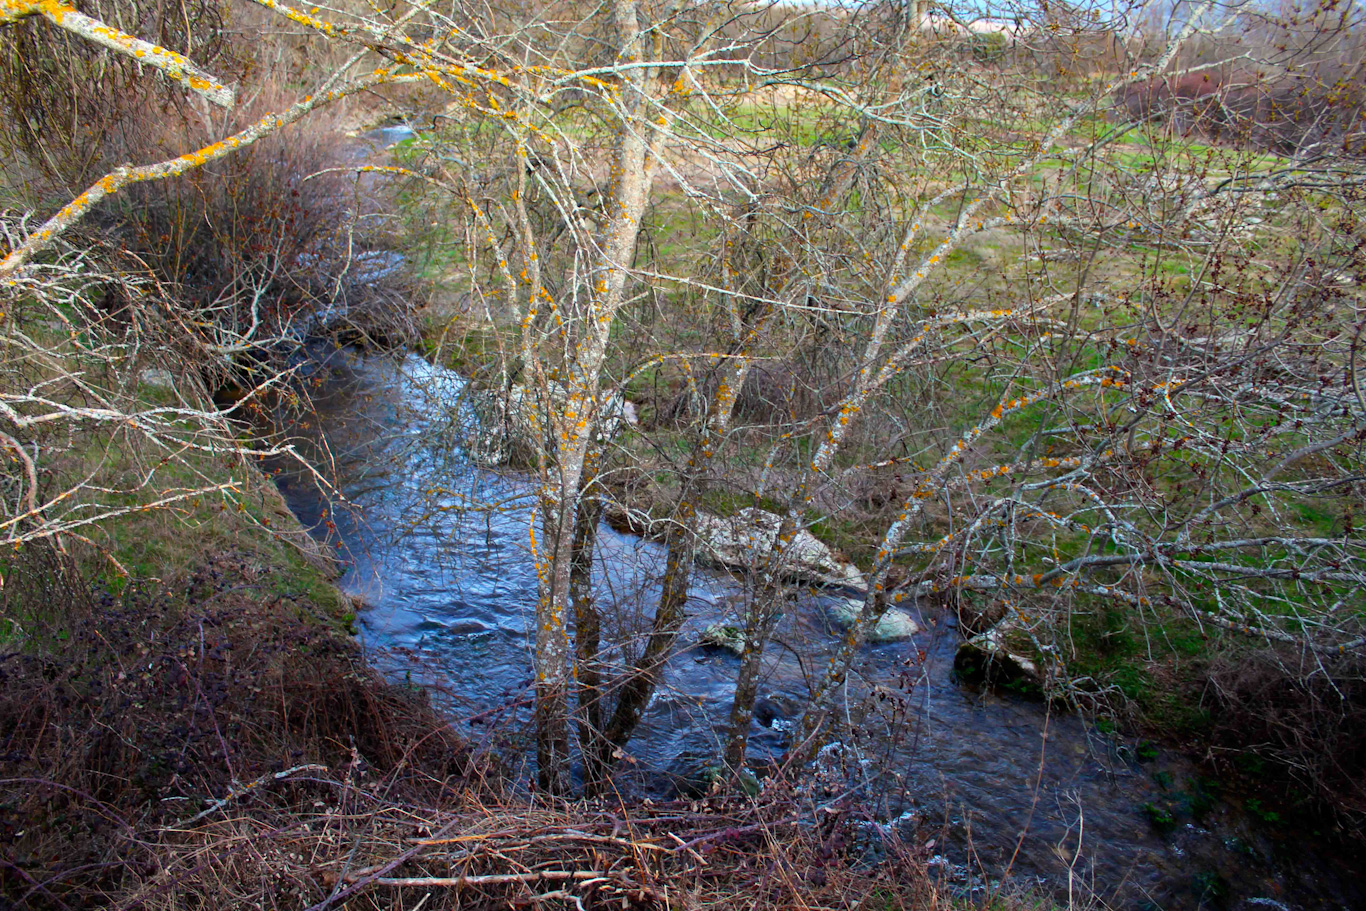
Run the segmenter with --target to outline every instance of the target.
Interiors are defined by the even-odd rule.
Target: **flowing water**
[[[1298,839],[1210,797],[1213,785],[1182,759],[1108,738],[1073,715],[1052,713],[1041,703],[961,686],[951,674],[958,635],[949,617],[927,611],[915,641],[869,646],[861,656],[847,696],[855,735],[823,758],[829,787],[853,791],[894,825],[937,836],[936,868],[959,889],[980,891],[1005,870],[1064,899],[1096,894],[1116,908],[1341,908],[1360,904],[1362,895],[1338,860],[1313,853],[1311,839]],[[318,349],[304,367],[319,391],[318,457],[330,461],[343,502],[286,471],[277,479],[295,514],[350,561],[341,585],[366,602],[358,621],[370,659],[392,676],[428,685],[465,735],[510,757],[525,756],[536,579],[528,552],[533,489],[527,478],[478,468],[460,448],[469,417],[458,404],[463,380],[412,355],[405,360]],[[724,573],[698,570],[676,654],[624,761],[624,787],[663,793],[716,754],[738,662],[729,653],[696,645],[698,630],[723,616],[742,584]],[[784,729],[808,692],[808,675],[835,640],[819,593],[807,592],[790,606],[770,651],[751,748],[758,760],[782,750]],[[596,572],[604,603],[627,629],[650,609],[663,559],[660,546],[603,528]]]

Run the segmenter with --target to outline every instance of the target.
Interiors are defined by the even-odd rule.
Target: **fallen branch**
[[[212,801],[210,806],[195,816],[170,828],[170,829],[187,827],[221,809],[234,800],[253,791],[272,780],[283,780],[294,774],[305,771],[328,771],[326,766],[315,764],[304,764],[278,772],[265,774],[242,787],[234,787],[223,797]]]
[[[459,888],[467,886],[484,886],[518,884],[545,880],[558,882],[569,881],[581,882],[610,879],[599,871],[545,870],[514,874],[493,874],[451,877],[378,877],[371,882],[380,885],[411,887],[432,887]]]
[[[269,114],[239,133],[184,155],[143,166],[121,166],[98,180],[64,207],[0,261],[0,280],[8,277],[36,253],[52,245],[57,238],[83,217],[100,201],[131,184],[168,178],[202,166],[252,144],[305,116],[318,107],[379,85],[417,81],[419,74],[399,75],[388,69],[379,69],[369,76],[323,94],[307,97],[282,112]]]

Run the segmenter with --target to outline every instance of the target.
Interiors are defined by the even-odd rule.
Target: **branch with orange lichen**
[[[142,166],[121,166],[100,179],[64,207],[0,261],[0,280],[7,278],[35,254],[51,246],[57,238],[82,218],[99,202],[131,184],[176,176],[209,163],[256,142],[305,116],[320,106],[378,85],[412,81],[422,78],[419,74],[398,75],[389,70],[379,70],[371,75],[321,95],[307,97],[281,113],[268,114],[243,131],[199,149],[164,161]]]
[[[351,42],[393,61],[418,68],[443,90],[453,91],[443,77],[450,76],[471,87],[478,82],[492,82],[510,88],[513,82],[503,73],[441,53],[429,43],[416,41],[398,31],[398,26],[422,7],[418,6],[397,22],[385,27],[365,22],[357,26],[341,25],[315,15],[317,7],[307,13],[276,0],[250,0],[292,22],[312,30],[329,39]],[[618,88],[594,74],[619,72],[643,65],[616,66],[580,71],[540,64],[518,64],[514,62],[507,66],[507,73],[555,77],[561,83],[576,80],[587,86],[610,92]]]
[[[180,83],[215,104],[225,108],[234,106],[235,91],[200,69],[185,56],[125,33],[56,0],[0,0],[0,26],[32,16],[42,16],[56,26],[102,46],[160,70],[169,78]]]

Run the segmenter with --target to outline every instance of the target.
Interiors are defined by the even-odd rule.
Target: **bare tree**
[[[974,317],[989,333],[943,339],[936,321],[921,321],[914,340],[939,335],[939,357],[971,358],[1005,390],[993,408],[946,447],[928,446],[928,467],[900,467],[903,501],[876,550],[864,610],[834,655],[800,725],[801,756],[813,751],[854,653],[887,607],[903,600],[970,591],[985,592],[998,607],[995,644],[1005,658],[1007,636],[1042,666],[1052,686],[1079,696],[1089,683],[1069,678],[1071,613],[1110,599],[1134,613],[1137,626],[1155,629],[1171,612],[1272,643],[1293,643],[1318,658],[1362,647],[1360,622],[1341,611],[1362,594],[1363,551],[1348,505],[1361,480],[1362,413],[1353,366],[1362,313],[1354,287],[1361,161],[1349,140],[1330,153],[1320,140],[1297,145],[1291,158],[1269,163],[1262,156],[1270,125],[1220,123],[1243,144],[1197,153],[1219,130],[1153,110],[1159,121],[1102,124],[1078,143],[1077,123],[1135,87],[1203,78],[1210,70],[1248,65],[1236,34],[1260,19],[1251,10],[1216,11],[1208,5],[1183,11],[1162,52],[1127,67],[1090,97],[1042,98],[1056,124],[1023,163],[963,188],[962,212],[914,276],[928,275],[974,234],[1017,224],[1040,264],[1022,271],[1029,295],[1004,311]],[[1149,237],[1154,251],[1142,274],[1105,275],[1116,233]],[[1148,133],[1162,153],[1150,166],[1133,167],[1114,147],[1131,131]],[[1285,518],[1314,500],[1343,516],[1332,530]],[[1315,136],[1330,121],[1351,135],[1355,101],[1300,126]],[[1029,415],[997,462],[978,453],[1017,416]],[[1223,43],[1227,55],[1180,68],[1183,51],[1196,41]],[[1345,18],[1314,32],[1314,41],[1340,40],[1360,25]],[[1225,85],[1205,101],[1233,108],[1239,90]],[[938,512],[940,533],[914,541],[929,512]],[[1309,199],[1334,214],[1323,220],[1296,214]],[[1160,276],[1172,256],[1188,264],[1176,281]],[[1284,112],[1241,104],[1248,116],[1285,117]],[[888,283],[896,298],[916,279]],[[1032,190],[1019,186],[1026,174],[1043,181]]]

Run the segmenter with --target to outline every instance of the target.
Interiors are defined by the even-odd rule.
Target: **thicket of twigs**
[[[1361,770],[1366,767],[1366,667],[1358,654],[1345,654],[1323,658],[1289,649],[1269,649],[1219,657],[1206,672],[1213,721],[1210,742],[1214,755],[1241,761],[1244,770],[1255,769],[1262,781],[1280,779],[1293,796],[1308,797],[1359,834],[1366,815],[1366,782],[1362,781]]]
[[[119,597],[91,591],[72,560],[42,546],[27,546],[1,595],[3,615],[44,618],[10,634],[0,659],[0,898],[19,907],[205,908],[438,907],[850,907],[875,896],[879,907],[935,907],[942,899],[925,874],[929,852],[901,842],[896,831],[876,826],[835,790],[821,800],[773,782],[761,798],[648,802],[542,803],[518,793],[487,758],[477,760],[419,693],[380,681],[320,607],[304,597],[273,593],[249,554],[222,554],[159,593],[129,590]]]
[[[1193,41],[1179,59],[1175,74],[1126,86],[1116,100],[1128,119],[1162,121],[1179,134],[1193,133],[1224,144],[1262,149],[1309,162],[1335,156],[1366,157],[1360,138],[1366,109],[1366,90],[1361,79],[1366,37],[1349,16],[1337,17],[1333,3],[1307,10],[1285,8],[1250,22],[1243,28]]]
[[[287,447],[289,441],[243,441],[244,423],[274,409],[300,347],[308,336],[326,332],[350,342],[397,345],[411,338],[414,286],[401,262],[385,252],[386,234],[375,225],[375,188],[335,169],[347,156],[340,123],[354,113],[338,107],[308,133],[287,131],[178,177],[137,183],[108,199],[49,252],[0,287],[0,452],[0,540],[13,543],[60,534],[92,537],[104,521],[147,506],[183,505],[201,494],[231,499],[242,474],[225,479],[203,463],[250,456],[252,449]],[[7,162],[0,183],[0,248],[15,250],[41,220],[112,169],[126,163],[149,164],[185,153],[292,101],[288,84],[301,75],[274,33],[266,42],[252,38],[257,19],[216,2],[86,4],[111,25],[191,53],[252,87],[233,111],[220,115],[196,104],[175,86],[149,76],[135,59],[109,53],[35,16],[0,32],[0,154]],[[325,65],[316,54],[301,65]]]
[[[169,832],[158,848],[167,870],[138,886],[147,907],[183,908],[190,897],[221,896],[218,907],[242,907],[271,894],[306,907],[410,908],[419,901],[426,907],[802,908],[855,907],[870,900],[882,908],[932,908],[948,904],[925,875],[926,854],[876,831],[843,807],[819,812],[790,796],[623,807],[572,805],[531,808],[468,794],[444,807],[406,805],[380,799],[342,777],[314,774],[303,784],[286,783],[285,790],[311,791],[316,807],[310,814],[239,813],[188,832]]]
[[[265,351],[309,328],[316,311],[350,325],[351,334],[399,345],[413,337],[407,315],[416,290],[402,269],[380,267],[356,253],[383,246],[388,239],[377,220],[373,184],[345,171],[345,148],[339,144],[343,123],[356,114],[340,104],[312,119],[309,130],[288,130],[179,176],[133,184],[101,205],[71,238],[76,248],[117,251],[119,270],[146,273],[171,289],[175,307],[184,311],[213,347]],[[0,38],[0,149],[8,163],[1,191],[21,207],[51,211],[121,164],[153,164],[203,147],[295,101],[292,84],[328,62],[325,54],[291,55],[277,30],[261,31],[265,15],[202,0],[179,3],[93,3],[90,11],[109,23],[211,64],[224,78],[250,85],[250,91],[230,113],[209,112],[166,81],[148,77],[134,58],[112,54],[38,19],[4,31]],[[97,84],[100,92],[72,89]]]

